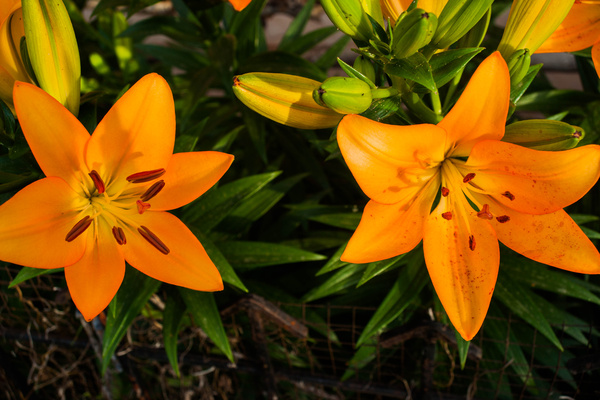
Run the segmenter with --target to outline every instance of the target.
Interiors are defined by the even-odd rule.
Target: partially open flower
[[[25,36],[23,21],[23,14],[20,0],[7,0],[2,2],[0,9],[0,99],[13,109],[13,104],[12,93],[15,80],[27,82],[31,82],[23,64],[20,49],[21,38]]]

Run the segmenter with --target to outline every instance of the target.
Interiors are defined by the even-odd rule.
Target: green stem
[[[438,90],[435,91],[430,93],[433,108],[433,112],[438,115],[442,115],[442,108],[440,99],[439,92]]]
[[[450,102],[455,93],[461,78],[464,71],[464,69],[463,69],[454,76],[450,83],[449,83],[447,92],[445,97],[443,106],[443,110],[447,110]]]
[[[394,96],[398,94],[399,93],[397,89],[393,87],[387,87],[385,88],[380,88],[371,90],[371,95],[373,99],[385,98]]]
[[[415,93],[409,92],[402,95],[402,99],[405,104],[410,111],[416,116],[424,122],[429,123],[436,124],[442,120],[441,114],[437,114],[424,104],[420,97]]]

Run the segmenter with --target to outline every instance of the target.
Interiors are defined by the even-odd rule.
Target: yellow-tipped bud
[[[584,138],[585,134],[582,128],[559,121],[549,120],[526,120],[511,124],[506,127],[505,134],[502,140],[506,142],[513,143],[525,147],[537,150],[552,151],[557,151],[570,149],[574,147]]]
[[[20,51],[20,47],[21,38],[25,35],[24,30],[21,3],[21,1],[7,1],[3,2],[0,10],[0,99],[3,101],[14,111],[13,106],[12,93],[15,80],[31,82],[23,63]]]
[[[79,53],[73,28],[67,11],[61,0],[23,0],[23,13],[27,46],[30,61],[40,87],[55,98],[73,113],[77,115],[79,109],[80,93],[80,81],[81,75]]]
[[[507,23],[501,40],[498,49],[505,59],[509,59],[514,52],[521,49],[528,49],[533,54],[558,27],[566,16],[573,5],[573,1],[561,0],[514,0],[512,5]]]
[[[332,77],[324,81],[318,88],[313,91],[313,98],[319,104],[327,107],[341,114],[359,114],[367,110],[370,106],[372,101],[371,88],[368,84],[358,78],[342,77]]]
[[[312,96],[313,91],[321,85],[319,81],[293,75],[274,73],[250,73],[234,77],[233,91],[239,100],[254,111],[272,120],[285,125],[302,129],[316,129],[333,127],[340,121],[343,115],[316,103]]]

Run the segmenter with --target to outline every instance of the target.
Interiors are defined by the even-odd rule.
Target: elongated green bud
[[[365,111],[370,107],[372,100],[371,89],[369,85],[358,78],[342,77],[332,77],[324,81],[318,88],[313,91],[313,98],[319,104],[328,107],[341,114],[359,114]]]
[[[62,0],[22,0],[23,14],[28,53],[37,80],[41,88],[55,98],[73,113],[77,115],[79,109],[80,95],[80,80],[81,76],[79,52],[73,28],[67,11]]]
[[[507,62],[508,68],[509,68],[511,85],[519,83],[527,73],[529,69],[531,60],[530,53],[528,49],[522,49],[514,52],[509,58]]]
[[[303,129],[316,129],[333,127],[340,121],[343,116],[326,107],[319,105],[313,100],[312,92],[320,86],[320,82],[310,79],[293,75],[273,73],[250,73],[234,77],[233,90],[236,97],[252,110],[272,120],[285,125]]]
[[[361,4],[361,0],[321,0],[321,5],[328,16],[335,26],[342,32],[354,39],[366,42],[373,36],[373,31],[372,26]]]
[[[447,48],[457,41],[479,22],[492,4],[493,0],[449,0],[440,15],[437,29],[431,43],[439,49]]]
[[[552,151],[565,150],[573,148],[584,138],[585,134],[582,128],[559,121],[549,120],[526,120],[511,124],[506,127],[505,134],[502,140],[506,142],[513,143],[525,147],[537,150]]]
[[[361,73],[366,77],[372,82],[375,83],[376,81],[376,75],[375,68],[372,62],[363,56],[360,56],[355,59],[353,66],[354,69]]]
[[[421,9],[414,9],[410,11],[403,13],[398,19],[393,31],[393,38],[392,51],[395,57],[399,59],[408,57],[415,53],[430,42],[436,30],[438,23],[436,16]]]

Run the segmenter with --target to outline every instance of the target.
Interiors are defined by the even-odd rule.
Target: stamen
[[[476,175],[475,173],[469,173],[463,177],[463,183],[467,183],[474,179]]]
[[[484,219],[491,220],[493,219],[493,215],[491,213],[489,209],[489,205],[488,204],[484,204],[481,210],[477,214],[478,217]]]
[[[141,200],[137,200],[136,203],[139,215],[140,214],[142,214],[152,206],[148,203],[145,203]]]
[[[141,226],[138,231],[147,241],[163,254],[169,254],[170,250],[158,237],[145,226]]]
[[[150,199],[154,197],[164,188],[165,184],[164,180],[160,180],[152,185],[141,197],[141,200],[145,202],[149,201]]]
[[[496,217],[496,220],[500,223],[505,223],[509,221],[510,221],[510,217],[507,215],[504,215]]]
[[[92,170],[88,175],[89,175],[93,182],[99,194],[103,194],[105,191],[105,185],[102,179],[99,174],[96,170]]]
[[[167,171],[163,168],[154,170],[145,171],[133,174],[127,177],[126,180],[132,183],[142,183],[149,182],[153,180],[157,179],[163,175]]]
[[[92,220],[88,214],[87,216],[86,216],[82,219],[74,225],[74,226],[67,234],[65,238],[66,242],[71,242],[83,233],[90,226],[93,221],[93,218]]]
[[[442,218],[443,218],[447,220],[451,220],[453,216],[452,213],[453,212],[446,212],[441,214]]]
[[[470,235],[469,238],[469,247],[471,251],[474,251],[476,246],[476,244],[475,239],[473,235]]]
[[[441,193],[443,197],[447,197],[449,194],[449,189],[445,187],[442,187],[441,192]]]
[[[113,226],[112,231],[114,237],[119,245],[123,245],[126,244],[126,238],[123,230],[121,227]]]
[[[504,191],[506,192],[500,194],[505,197],[506,197],[510,200],[513,201],[515,198],[515,196],[511,193],[508,191]]]

